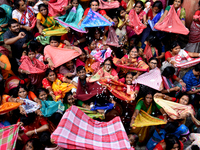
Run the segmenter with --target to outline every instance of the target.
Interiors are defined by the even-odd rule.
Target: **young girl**
[[[95,40],[91,38],[92,39],[88,39],[87,45],[89,46],[84,47],[84,51],[85,50],[87,54],[90,54],[92,51],[96,49],[97,45],[96,46],[96,41]]]
[[[26,143],[24,149],[25,150],[38,150],[42,147],[41,146],[39,139],[35,138],[30,138]]]

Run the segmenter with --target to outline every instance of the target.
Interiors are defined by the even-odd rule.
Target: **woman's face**
[[[114,27],[118,27],[118,23],[119,23],[117,19],[115,18],[113,18],[114,24],[115,22]]]
[[[157,14],[159,11],[160,13],[160,9],[157,7],[153,7],[152,11],[153,9],[153,12]]]
[[[69,70],[73,69],[74,67],[73,61],[72,60],[66,63],[66,68]]]
[[[96,49],[96,41],[92,41],[92,43],[90,45],[90,49],[92,50]]]
[[[45,91],[41,91],[39,95],[39,99],[45,101],[43,100],[47,100],[48,95],[47,94]]]
[[[176,142],[176,144],[174,144],[173,148],[170,150],[179,150],[179,146]]]
[[[24,1],[22,0],[20,1],[19,2],[19,10],[21,11],[25,11],[26,9],[26,5]]]
[[[28,52],[28,56],[31,60],[32,62],[33,58],[35,58],[35,52]]]
[[[133,78],[132,74],[129,74],[127,75],[125,80],[127,85],[132,85]]]
[[[26,98],[27,94],[27,92],[24,88],[20,88],[18,92],[18,96],[22,98]]]
[[[126,11],[125,10],[121,10],[120,12],[120,16],[124,18],[126,15]]]
[[[34,148],[31,142],[27,142],[27,144],[25,146],[25,150],[34,150]]]
[[[56,75],[53,71],[49,73],[47,77],[47,78],[50,82],[54,82],[56,79]]]
[[[94,34],[95,39],[99,40],[101,35],[99,31],[97,29]]]
[[[151,60],[149,63],[150,70],[153,69],[155,69],[157,66],[157,61],[155,60]]]
[[[181,0],[174,0],[174,4],[173,2],[174,8],[179,8],[181,5]]]
[[[84,53],[82,53],[79,57],[80,60],[84,62],[86,61],[86,54]]]
[[[137,3],[136,7],[135,5],[135,9],[136,13],[140,13],[142,9],[142,7],[140,3]]]
[[[112,68],[111,63],[108,59],[104,64],[104,69],[108,72],[110,72]]]
[[[153,100],[153,98],[151,94],[147,94],[145,98],[145,104],[149,106],[150,106]]]
[[[99,6],[97,2],[95,1],[94,0],[91,4],[91,9],[96,12],[99,8]]]
[[[54,47],[58,47],[59,46],[59,42],[54,40],[51,40],[50,43],[51,46]]]
[[[137,49],[135,48],[134,48],[130,51],[129,56],[130,54],[130,58],[136,58],[138,55]]]
[[[79,4],[77,0],[73,0],[72,5],[73,7],[77,8]]]
[[[189,97],[185,95],[184,95],[180,98],[179,103],[184,105],[188,105],[189,101]]]
[[[70,106],[74,104],[75,104],[75,100],[73,96],[71,95],[69,95],[67,99],[67,101]]]
[[[41,7],[39,11],[40,11],[40,12],[43,16],[47,16],[48,15],[48,11],[47,8],[43,7]]]
[[[181,48],[179,45],[177,46],[172,49],[172,53],[175,55],[176,55],[180,52]]]

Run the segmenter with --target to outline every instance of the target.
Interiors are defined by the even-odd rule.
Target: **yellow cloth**
[[[41,24],[43,24],[45,21],[45,19],[41,13],[40,12],[38,13],[36,18],[39,19]]]
[[[58,79],[57,79],[53,82],[52,87],[52,89],[54,93],[54,94],[56,97],[56,102],[59,98],[60,99],[64,98],[65,94],[71,90],[73,88],[77,88],[72,84],[66,83],[62,83],[62,81]]]
[[[133,0],[129,0],[129,3],[128,1],[126,12],[128,12],[132,9],[134,4],[135,4],[135,1]]]
[[[123,22],[118,16],[119,21],[118,26],[119,28],[123,23]],[[128,14],[126,14],[125,18],[129,17],[128,16]],[[128,25],[128,23],[125,24]]]
[[[194,114],[194,111],[192,107],[192,105],[185,105],[178,103],[166,100],[165,100],[158,98],[154,98],[154,100],[157,104],[163,108],[170,118],[175,119],[173,120],[180,119],[185,119],[187,117],[188,113],[191,114],[195,115]]]

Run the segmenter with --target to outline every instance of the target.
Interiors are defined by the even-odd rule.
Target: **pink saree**
[[[49,12],[50,16],[55,16],[59,14],[60,14],[64,15],[66,12],[63,8],[63,6],[67,6],[68,4],[68,0],[58,0],[55,2],[49,2],[48,5]]]
[[[120,4],[118,1],[108,2],[101,0],[99,0],[99,4],[100,4],[99,8],[102,9],[112,9],[117,8],[121,5]]]

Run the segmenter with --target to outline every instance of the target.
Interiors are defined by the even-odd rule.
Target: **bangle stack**
[[[35,130],[35,134],[37,134],[36,128]]]

